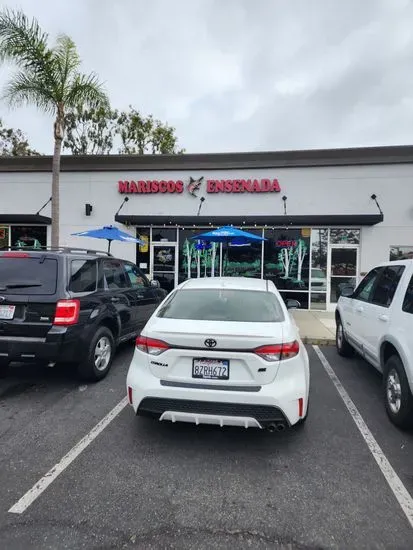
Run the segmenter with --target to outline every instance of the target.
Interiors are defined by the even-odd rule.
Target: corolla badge
[[[206,339],[204,343],[206,347],[211,348],[212,348],[216,347],[217,343],[216,340],[212,339]]]

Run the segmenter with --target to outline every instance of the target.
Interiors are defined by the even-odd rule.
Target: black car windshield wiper
[[[4,288],[9,289],[26,288],[35,287],[39,287],[43,285],[39,282],[15,282],[17,283],[12,283],[6,284]]]

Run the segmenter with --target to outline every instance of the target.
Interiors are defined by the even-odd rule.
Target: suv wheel
[[[9,371],[9,362],[0,360],[0,378],[6,377]]]
[[[110,369],[115,350],[115,344],[112,332],[106,327],[100,327],[95,334],[90,343],[88,354],[86,359],[79,367],[79,374],[83,379],[91,381],[98,381],[102,379],[106,376]]]
[[[343,325],[340,317],[337,318],[336,325],[336,348],[339,355],[343,357],[350,357],[354,355],[354,350],[352,346],[348,342],[345,335]]]
[[[403,429],[413,427],[413,396],[410,389],[408,381],[402,362],[398,356],[394,355],[386,361],[384,369],[384,385],[383,383],[386,410],[390,419],[394,424]]]

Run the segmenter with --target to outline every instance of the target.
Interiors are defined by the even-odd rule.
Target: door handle
[[[356,312],[361,313],[365,310],[364,309],[362,306],[358,306],[357,308],[356,306]]]
[[[121,300],[117,297],[111,297],[110,301],[113,303],[117,303]]]
[[[138,294],[137,297],[139,299],[144,299],[144,295],[140,294]]]
[[[386,322],[390,319],[389,318],[387,315],[383,314],[378,316],[379,320],[384,321],[382,322]]]

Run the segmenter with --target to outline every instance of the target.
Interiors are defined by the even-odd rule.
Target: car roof
[[[402,260],[395,260],[384,262],[381,263],[374,267],[381,267],[395,265],[402,265],[407,267],[413,265],[413,259],[403,259],[405,260],[400,259]]]
[[[180,289],[218,289],[216,288],[225,289],[246,290],[263,291],[267,291],[267,281],[262,279],[241,277],[208,277],[202,278],[189,279],[180,285]]]

